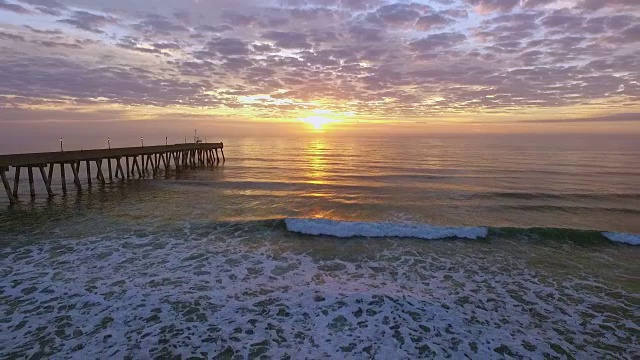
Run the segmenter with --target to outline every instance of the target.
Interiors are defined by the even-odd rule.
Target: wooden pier
[[[78,191],[82,189],[82,184],[80,180],[81,166],[84,162],[88,186],[92,185],[91,163],[95,163],[96,179],[99,183],[104,184],[108,181],[113,182],[114,177],[123,181],[136,178],[141,179],[150,176],[157,176],[159,170],[170,171],[172,159],[176,173],[189,168],[212,166],[222,161],[226,161],[223,150],[223,143],[187,143],[172,145],[86,150],[20,154],[0,155],[0,176],[11,205],[17,203],[21,172],[23,168],[27,169],[31,199],[36,196],[34,181],[34,168],[38,170],[49,197],[54,196],[51,185],[55,165],[59,166],[62,189],[65,194],[67,190],[66,167],[70,168],[73,178],[73,182]],[[12,190],[7,174],[11,167],[15,168]],[[102,169],[105,164],[107,169]]]

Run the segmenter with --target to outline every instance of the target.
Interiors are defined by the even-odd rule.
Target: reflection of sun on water
[[[310,143],[306,152],[308,157],[309,163],[309,176],[311,179],[308,183],[315,184],[324,184],[326,175],[326,161],[324,156],[326,145],[322,140],[317,139]]]

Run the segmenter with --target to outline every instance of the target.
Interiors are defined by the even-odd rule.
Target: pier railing
[[[84,161],[88,185],[92,185],[91,164],[95,162],[96,180],[105,185],[106,181],[102,166],[106,161],[108,178],[111,183],[114,177],[122,180],[134,178],[144,178],[150,175],[156,176],[163,167],[165,172],[171,169],[172,159],[176,172],[193,167],[214,165],[225,159],[223,148],[223,143],[189,143],[172,145],[84,150],[1,155],[0,156],[0,176],[11,205],[17,202],[22,167],[26,168],[29,180],[30,196],[35,198],[35,193],[33,169],[38,168],[49,197],[54,196],[51,186],[51,182],[55,165],[59,166],[63,193],[67,191],[66,168],[69,167],[73,175],[73,181],[79,191],[82,187],[79,174]],[[11,167],[15,168],[13,190],[10,185],[7,173]],[[125,166],[123,170],[123,161]]]

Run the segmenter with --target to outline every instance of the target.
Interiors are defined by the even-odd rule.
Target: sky
[[[144,132],[144,128],[175,131],[200,127],[217,134],[270,133],[293,131],[378,132],[385,131],[462,133],[469,132],[529,132],[640,133],[640,0],[321,0],[0,0],[0,127],[0,140],[28,140],[30,135],[55,136],[64,133],[101,131]]]

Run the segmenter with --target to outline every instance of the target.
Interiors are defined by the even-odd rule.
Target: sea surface
[[[35,200],[30,202],[27,184],[21,184],[20,204],[10,207],[3,192],[0,201],[0,359],[27,358],[226,358],[352,359],[453,358],[603,358],[626,359],[640,356],[640,217],[640,138],[632,135],[491,135],[347,138],[319,134],[296,138],[224,138],[226,162],[177,174],[172,171],[154,178],[86,187],[78,194],[69,180],[69,193],[62,195],[59,174],[53,176],[54,199],[47,200],[41,187]]]

